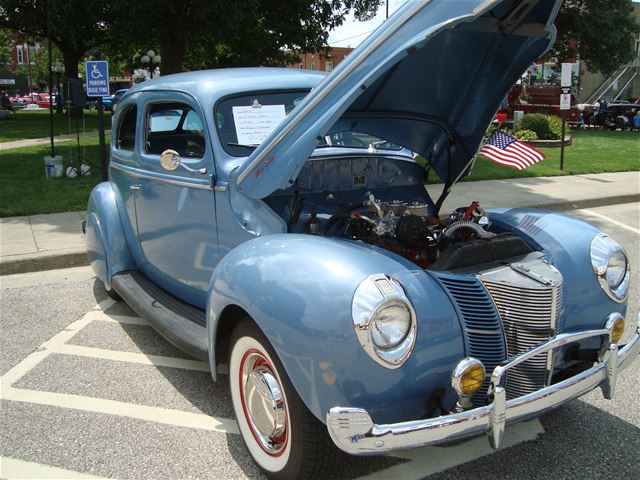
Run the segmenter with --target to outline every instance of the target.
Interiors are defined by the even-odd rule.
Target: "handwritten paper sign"
[[[257,106],[233,106],[233,114],[238,143],[248,145],[260,144],[286,116],[285,105],[267,105]]]

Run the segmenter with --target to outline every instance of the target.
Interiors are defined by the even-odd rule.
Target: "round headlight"
[[[625,300],[629,290],[630,284],[630,270],[629,265],[625,251],[617,242],[607,235],[603,233],[598,233],[591,242],[590,254],[593,270],[602,288],[611,299],[619,303]]]
[[[411,327],[411,313],[405,303],[394,302],[383,306],[375,312],[371,322],[372,322],[371,336],[374,343],[377,347],[385,350],[394,348],[401,344],[408,334]]]
[[[627,269],[627,261],[626,257],[622,251],[618,250],[613,253],[608,259],[606,271],[606,279],[610,288],[615,289],[623,282]]]
[[[417,323],[416,314],[400,283],[384,274],[372,274],[363,280],[357,287],[352,300],[352,315],[354,331],[360,344],[368,355],[378,364],[391,369],[400,368],[408,358],[413,350],[417,336]]]

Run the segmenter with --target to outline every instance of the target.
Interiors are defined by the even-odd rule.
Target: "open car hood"
[[[424,156],[443,181],[451,183],[467,172],[487,127],[508,91],[531,63],[546,52],[555,39],[554,18],[562,0],[421,0],[408,2],[378,28],[305,98],[256,149],[239,170],[236,180],[239,189],[251,198],[262,198],[293,183],[309,156],[324,136],[330,133],[349,130],[367,133],[403,146]]]

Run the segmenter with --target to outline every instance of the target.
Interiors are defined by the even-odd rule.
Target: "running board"
[[[112,277],[111,282],[112,287],[135,312],[150,323],[162,336],[179,349],[199,360],[208,361],[207,330],[202,325],[206,325],[205,312],[181,301],[169,294],[154,283],[139,271],[135,270],[116,274]]]

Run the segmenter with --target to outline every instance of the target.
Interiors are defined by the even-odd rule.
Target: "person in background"
[[[633,128],[636,130],[640,130],[640,109],[637,109],[633,118]]]
[[[0,108],[8,110],[14,113],[15,115],[15,109],[13,108],[11,100],[5,91],[0,92]]]

